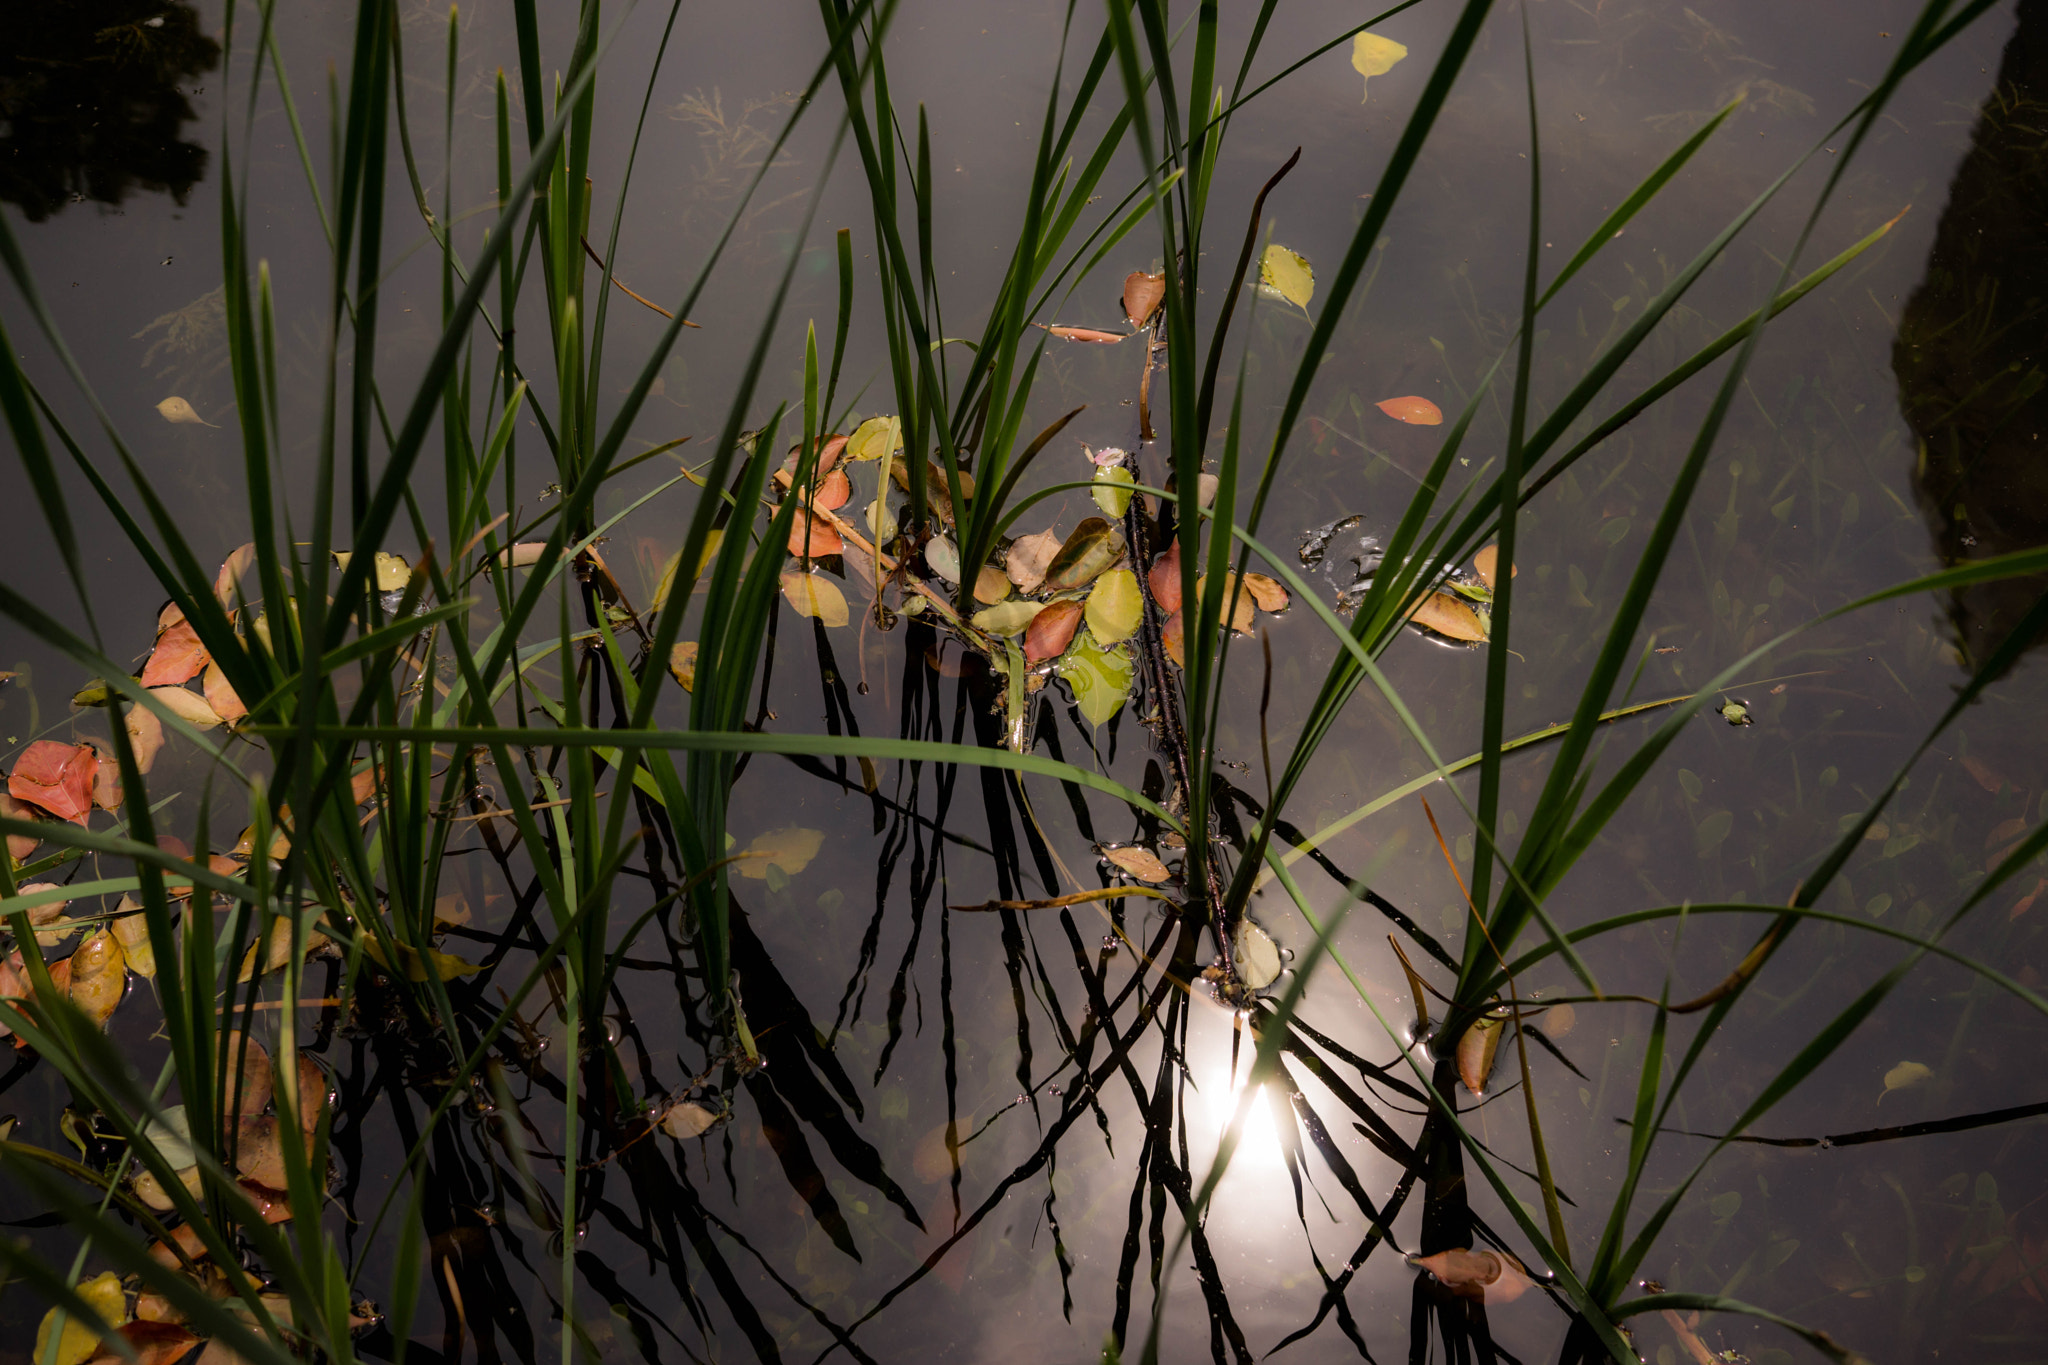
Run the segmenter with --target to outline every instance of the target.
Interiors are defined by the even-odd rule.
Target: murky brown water
[[[947,913],[946,905],[1071,890],[997,778],[886,767],[874,798],[829,763],[755,758],[735,793],[734,829],[818,828],[823,850],[794,877],[742,882],[741,980],[770,1062],[704,1144],[657,1141],[591,1176],[576,1314],[605,1359],[1082,1360],[1123,1316],[1143,1335],[1154,1212],[1171,1198],[1140,1172],[1146,1125],[1132,1094],[1163,1074],[1156,1027],[1085,1104],[1067,1055],[1089,1020],[1088,976],[1113,999],[1138,965],[1094,907],[1013,917]],[[1911,206],[1883,243],[1773,326],[1723,435],[1649,619],[1658,639],[1633,694],[1681,694],[1764,637],[1890,582],[2043,539],[2041,406],[1999,377],[2039,363],[2041,101],[2004,106],[1965,162],[2009,43],[2015,78],[2043,82],[2048,6],[1994,13],[1908,83],[1818,225],[1808,267]],[[1652,165],[1731,97],[1747,100],[1707,149],[1544,315],[1537,393],[1552,400],[1702,242],[1858,98],[1916,8],[1899,0],[1547,0],[1530,5],[1543,140],[1546,248],[1561,260]],[[1959,1134],[1825,1148],[1733,1147],[1695,1188],[1644,1271],[1674,1289],[1728,1293],[1822,1327],[1879,1361],[2048,1358],[2038,1117]],[[2033,586],[1875,609],[1808,634],[1741,689],[1755,725],[1701,717],[1551,903],[1569,924],[1683,900],[1780,903],[1946,704]],[[1269,544],[1351,512],[1384,534],[1437,434],[1367,419],[1377,399],[1417,393],[1455,410],[1515,325],[1527,180],[1519,17],[1497,13],[1390,224],[1370,292],[1339,334],[1264,529]],[[132,186],[116,206],[73,202],[20,233],[62,327],[196,545],[222,553],[244,539],[232,431],[163,423],[152,407],[171,392],[223,425],[231,395],[209,293],[218,281],[219,155],[183,200]],[[1063,12],[1057,5],[908,5],[889,52],[897,104],[931,108],[948,335],[976,331],[1008,252]],[[809,11],[780,4],[687,12],[655,97],[615,270],[652,299],[677,296],[818,51]],[[1510,733],[1563,720],[1711,391],[1697,382],[1632,425],[1545,493],[1522,528]],[[1368,1227],[1322,1158],[1303,1150],[1291,1117],[1260,1111],[1205,1226],[1220,1291],[1206,1296],[1186,1255],[1172,1270],[1164,1359],[1261,1355],[1307,1324]],[[2018,821],[2048,818],[2041,665],[2029,658],[1932,751],[1825,906],[1919,932],[1955,906]],[[2016,1002],[1950,967],[1926,967],[1760,1129],[1768,1137],[1835,1135],[2035,1102],[2048,1028]],[[1274,239],[1335,267],[1451,15],[1427,4],[1384,25],[1413,54],[1357,102],[1359,81],[1340,50],[1251,106],[1233,125],[1211,201],[1228,222],[1297,144],[1303,161],[1268,206]],[[635,433],[650,443],[713,430],[810,195],[824,196],[788,312],[827,327],[836,307],[830,232],[852,226],[858,263],[873,246],[865,192],[850,158],[820,185],[831,126],[813,116],[773,173]],[[561,1352],[549,1239],[507,1189],[493,1124],[470,1116],[435,1147],[429,1224],[469,1307],[470,1334],[448,1335],[449,1294],[427,1295],[408,1359],[538,1360]],[[991,723],[965,680],[930,669],[921,632],[819,632],[784,614],[768,698],[779,728],[946,738]],[[1896,946],[1840,929],[1806,928],[1774,961],[1673,1110],[1678,1128],[1719,1133],[1795,1048],[1897,958]],[[1590,1246],[1613,1190],[1649,1011],[1582,1005],[1555,1058],[1531,1058],[1574,1243]],[[279,290],[288,429],[311,430],[327,259],[282,113],[259,100],[246,164],[254,228]],[[1766,292],[1833,155],[1826,152],[1714,267],[1618,382],[1631,392],[1742,317]],[[380,1198],[409,1130],[395,1043],[337,1038],[339,1204]],[[1463,904],[1412,800],[1331,837],[1325,851],[1430,930],[1457,931]],[[1690,997],[1716,983],[1752,941],[1753,923],[1705,918],[1603,939],[1589,960],[1611,990]],[[1287,817],[1314,832],[1426,767],[1383,704],[1361,692]],[[1032,417],[1091,404],[1041,463],[1044,482],[1080,475],[1080,443],[1134,443],[1136,355],[1080,346],[1051,351]],[[1348,1283],[1344,1305],[1282,1359],[1399,1358],[1408,1350],[1412,1273],[1382,1246]],[[436,336],[438,271],[394,164],[381,375],[398,386]],[[653,940],[621,981],[627,1069],[651,1096],[682,1085],[702,1063]],[[504,16],[481,6],[462,18],[453,199],[458,211],[490,201],[491,72],[515,60]],[[1476,746],[1485,657],[1412,638],[1385,663],[1447,758]],[[1186,1007],[1185,1068],[1196,1089],[1171,1152],[1201,1179],[1232,1089],[1231,1015],[1199,999]],[[7,632],[0,734],[19,744],[64,721],[78,678],[38,642]],[[663,14],[643,6],[609,59],[594,179],[607,205]],[[146,641],[159,598],[103,517],[84,515],[93,588],[108,639]],[[1308,326],[1274,305],[1247,327],[1246,444],[1269,433]],[[440,202],[443,11],[403,5],[421,169]],[[1273,621],[1275,747],[1291,738],[1334,649],[1300,610]],[[1128,813],[1034,784],[1031,808],[1053,854],[1094,886],[1090,841],[1131,837]],[[2032,875],[1961,930],[1954,944],[2034,983],[2048,901],[2014,913]],[[1309,993],[1304,1020],[1380,1065],[1397,1049],[1334,972]],[[892,407],[871,269],[862,271],[847,376],[862,415]],[[1257,651],[1237,650],[1221,742],[1247,792],[1259,793]],[[310,110],[349,16],[319,6],[279,33],[296,92]],[[1407,996],[1378,915],[1359,910],[1339,946],[1390,1016]],[[1375,1200],[1400,1179],[1326,1088],[1303,1079],[1303,1094]],[[1501,1349],[1525,1360],[1555,1355],[1565,1318],[1535,1293],[1491,1314]],[[243,66],[179,78],[199,116],[183,136],[215,149],[223,116],[239,131]],[[69,602],[40,527],[27,513],[0,545],[3,580]],[[1355,6],[1286,6],[1254,75],[1357,21]],[[650,585],[690,509],[672,494],[614,539]],[[63,1088],[46,1067],[0,1077],[0,1106],[52,1140]],[[1134,245],[1057,308],[1058,321],[1106,326],[1123,273],[1155,264]],[[1700,1327],[1708,1346],[1779,1362],[1808,1349],[1769,1328],[1721,1316]],[[1092,738],[1112,775],[1142,785],[1148,738],[1127,716]],[[764,378],[763,410],[801,391],[801,328],[786,328]],[[1473,1120],[1506,1161],[1528,1164],[1519,1098]],[[539,1148],[561,1130],[554,1081],[513,1079]],[[1090,727],[1048,700],[1039,748],[1085,762]],[[610,354],[641,354],[660,319],[618,300]],[[1274,890],[1254,910],[1282,944],[1305,945],[1309,930]],[[1537,749],[1510,761],[1507,804],[1533,801],[1548,760]],[[12,1290],[0,1360],[17,1360],[40,1306]],[[1673,1136],[1649,1176],[1654,1199],[1704,1148]],[[46,392],[69,393],[12,310],[7,323]],[[1637,1340],[1658,1364],[1688,1358],[1665,1324],[1643,1321]],[[1433,803],[1464,863],[1470,827],[1446,798]],[[1499,408],[1474,427],[1474,462],[1500,448]],[[362,1293],[382,1294],[389,1248],[368,1247]],[[1931,1068],[1927,1082],[1880,1097],[1901,1060]],[[1300,864],[1317,904],[1335,903],[1343,880]],[[1129,938],[1149,943],[1159,921],[1130,901]],[[1616,727],[1615,754],[1647,736],[1655,717]],[[479,930],[503,923],[478,872]],[[1024,530],[1085,515],[1078,494]],[[631,476],[601,515],[666,476]],[[1225,14],[1231,52],[1252,16]],[[1550,966],[1523,987],[1567,987]]]

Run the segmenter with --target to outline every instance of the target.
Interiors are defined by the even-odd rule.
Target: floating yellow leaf
[[[1120,643],[1136,633],[1143,617],[1143,598],[1135,575],[1131,570],[1119,568],[1107,571],[1097,578],[1086,601],[1086,624],[1097,642],[1106,646]]]
[[[1483,1016],[1467,1028],[1456,1048],[1455,1059],[1461,1081],[1473,1095],[1483,1095],[1486,1082],[1492,1071],[1497,1050],[1503,1031],[1504,1019],[1494,1016]]]
[[[1227,571],[1220,583],[1219,620],[1227,619],[1231,629],[1242,634],[1251,632],[1253,628],[1255,604],[1253,595],[1248,587],[1239,587],[1236,573]],[[1207,593],[1211,581],[1206,576],[1198,580],[1197,587],[1198,598]]]
[[[71,999],[95,1024],[104,1025],[121,1001],[126,989],[126,965],[122,945],[110,931],[102,929],[82,943],[73,955],[68,992]]]
[[[406,979],[415,982],[427,981],[427,971],[430,966],[441,981],[445,982],[482,971],[482,966],[432,948],[427,949],[424,962],[418,950],[399,942],[396,947],[405,964]],[[393,970],[374,939],[367,939],[364,946],[368,956],[387,971]]]
[[[660,1127],[672,1137],[684,1139],[700,1136],[715,1124],[718,1116],[708,1108],[691,1102],[675,1104],[663,1118]]]
[[[1314,279],[1310,262],[1303,256],[1277,243],[1267,247],[1261,259],[1261,282],[1272,289],[1284,299],[1306,311],[1314,291]]]
[[[1131,876],[1148,883],[1159,883],[1169,880],[1172,873],[1151,849],[1133,845],[1124,847],[1104,848],[1100,850],[1104,859]]]
[[[98,1331],[67,1314],[52,1357],[47,1354],[53,1329],[61,1310],[53,1308],[44,1317],[38,1331],[33,1359],[40,1365],[78,1365],[94,1355],[101,1339]],[[77,1285],[77,1294],[111,1327],[119,1327],[127,1320],[126,1299],[119,1277],[111,1271]]]
[[[149,689],[152,695],[162,702],[164,706],[180,719],[198,729],[205,730],[223,724],[222,719],[200,695],[183,687],[168,686]]]
[[[844,450],[845,455],[852,460],[861,461],[878,459],[902,448],[902,427],[900,418],[892,416],[878,416],[863,422],[847,440]]]
[[[843,594],[835,584],[819,575],[790,571],[780,575],[783,595],[800,615],[820,620],[826,627],[843,627],[850,621],[849,609]]]
[[[1242,580],[1257,609],[1270,613],[1285,612],[1291,601],[1288,591],[1278,581],[1266,575],[1255,573],[1247,573]]]
[[[740,851],[739,858],[732,866],[738,875],[755,880],[767,880],[771,866],[786,876],[793,876],[802,871],[821,849],[824,836],[820,830],[788,826],[758,836]]]
[[[1233,946],[1238,976],[1243,985],[1252,990],[1264,989],[1280,976],[1283,964],[1279,948],[1266,932],[1248,918],[1240,919]]]
[[[128,969],[144,979],[154,978],[157,970],[152,944],[148,934],[146,917],[140,913],[143,903],[132,895],[124,895],[116,908],[118,916],[108,924],[114,936],[121,944]]]
[[[1884,1089],[1879,1098],[1880,1104],[1884,1095],[1923,1084],[1932,1078],[1934,1073],[1930,1067],[1914,1061],[1903,1061],[1884,1073]]]
[[[412,565],[400,555],[378,550],[373,561],[376,591],[389,592],[403,590],[412,575]],[[337,551],[332,553],[337,567],[346,570],[352,558],[351,553]]]
[[[1128,651],[1121,647],[1104,647],[1083,630],[1057,664],[1058,674],[1072,690],[1082,715],[1095,727],[1104,724],[1120,710],[1130,690],[1133,673],[1133,665]]]
[[[160,402],[155,406],[166,421],[175,424],[194,424],[211,427],[217,427],[214,423],[207,422],[201,417],[187,400],[178,396],[170,396]]]
[[[1044,604],[1026,600],[1012,600],[985,609],[973,615],[972,622],[975,627],[991,635],[1008,638],[1022,634],[1044,608]]]
[[[677,642],[672,648],[669,669],[671,674],[686,692],[693,692],[699,645],[697,641]]]
[[[1371,77],[1386,73],[1408,55],[1408,49],[1402,44],[1375,34],[1361,32],[1354,37],[1352,65],[1365,79],[1364,85],[1368,85]],[[1367,101],[1362,88],[1361,104]]]
[[[958,552],[953,543],[944,537],[933,537],[924,547],[924,554],[927,565],[935,575],[948,582],[956,584],[960,582],[961,570]]]
[[[990,606],[999,603],[1009,596],[1011,584],[1002,571],[985,564],[978,571],[973,592],[975,599]]]

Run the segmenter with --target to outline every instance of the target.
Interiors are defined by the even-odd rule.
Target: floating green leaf
[[[1096,505],[1111,519],[1123,518],[1133,495],[1129,488],[1135,481],[1132,471],[1124,466],[1111,466],[1097,469],[1093,479],[1098,486],[1090,493]]]
[[[1081,713],[1092,725],[1100,726],[1114,716],[1124,703],[1132,682],[1133,666],[1128,651],[1120,647],[1105,648],[1084,629],[1060,660],[1056,671],[1072,690]]]
[[[856,461],[876,460],[903,447],[901,418],[893,416],[876,416],[862,423],[846,441],[845,456]]]
[[[1063,591],[1084,586],[1113,564],[1124,551],[1123,540],[1109,522],[1099,517],[1090,517],[1081,522],[1067,538],[1048,566],[1041,585],[1046,591]]]

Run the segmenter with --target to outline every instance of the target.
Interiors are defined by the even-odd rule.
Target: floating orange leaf
[[[1122,300],[1126,315],[1132,326],[1139,327],[1148,322],[1163,300],[1165,289],[1165,273],[1150,274],[1143,272],[1133,272],[1125,279]]]
[[[2017,919],[2030,910],[2044,889],[2048,889],[2048,877],[2038,879],[2033,889],[2013,905],[2008,916],[2009,922]]]
[[[1285,587],[1276,580],[1266,575],[1255,573],[1246,573],[1243,582],[1257,608],[1268,613],[1278,613],[1286,610],[1292,600]]]
[[[1129,875],[1142,881],[1155,884],[1169,880],[1172,874],[1156,853],[1144,847],[1133,845],[1121,847],[1100,849],[1103,858]]]
[[[1974,780],[1985,790],[1996,795],[2006,784],[2005,779],[1987,764],[1975,756],[1966,756],[1961,759],[1962,765]]]
[[[84,825],[92,807],[92,795],[98,764],[97,752],[89,745],[68,745],[54,741],[36,741],[23,752],[8,780],[8,792],[13,798],[32,804],[59,818]]]
[[[33,821],[41,815],[40,811],[5,792],[0,792],[0,817],[22,821]],[[41,842],[40,837],[30,834],[8,834],[7,839],[8,854],[17,862],[23,862],[29,859]]]
[[[1498,547],[1493,544],[1481,548],[1474,556],[1473,561],[1474,571],[1487,589],[1491,590],[1495,587],[1498,555]],[[1511,577],[1518,576],[1518,568],[1511,567]]]
[[[1374,406],[1390,417],[1406,423],[1422,425],[1439,425],[1443,421],[1441,410],[1430,400],[1417,396],[1406,396],[1380,401]]]
[[[1177,613],[1182,607],[1182,586],[1180,556],[1180,544],[1177,539],[1168,550],[1155,561],[1148,575],[1150,591],[1161,612],[1169,614]]]
[[[217,598],[224,608],[233,608],[236,583],[255,561],[255,545],[251,542],[242,545],[228,555],[217,575],[214,590]]]
[[[199,675],[210,658],[191,624],[181,618],[159,634],[140,677],[143,686],[152,687],[182,684]]]
[[[1101,344],[1116,344],[1127,340],[1130,335],[1089,328],[1039,324],[1058,339]]]
[[[1408,618],[1414,623],[1452,639],[1470,643],[1485,642],[1488,638],[1487,626],[1472,607],[1454,596],[1438,592],[1425,597]]]
[[[247,709],[216,661],[209,661],[203,677],[203,694],[208,705],[226,723],[232,726],[247,715]]]
[[[1185,667],[1184,650],[1184,621],[1181,613],[1177,609],[1162,623],[1161,630],[1162,647],[1169,658],[1177,665]]]
[[[818,481],[816,493],[811,500],[811,506],[817,511],[836,511],[850,500],[852,491],[850,481],[845,471],[833,470]]]
[[[1506,1303],[1518,1298],[1531,1287],[1530,1279],[1512,1259],[1490,1250],[1474,1250],[1459,1248],[1411,1259],[1411,1263],[1428,1271],[1460,1297],[1482,1299],[1494,1303]]]
[[[841,554],[844,549],[844,542],[838,531],[829,523],[808,511],[798,509],[792,521],[788,542],[789,553],[794,557],[808,556],[813,558]]]
[[[164,734],[160,719],[148,708],[138,705],[130,708],[124,721],[138,771],[146,775],[151,771],[154,761],[164,742]]]
[[[127,975],[124,952],[119,942],[110,931],[103,929],[84,942],[70,959],[71,969],[68,993],[72,1001],[97,1025],[103,1025],[118,1006],[125,992]]]

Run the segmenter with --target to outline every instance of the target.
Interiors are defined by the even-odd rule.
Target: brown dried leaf
[[[1148,581],[1153,599],[1162,613],[1173,614],[1182,608],[1182,586],[1180,556],[1180,543],[1177,539],[1165,553],[1156,558],[1148,576]]]
[[[1109,567],[1123,554],[1123,539],[1105,519],[1092,516],[1083,520],[1066,539],[1047,567],[1042,586],[1050,591],[1063,591],[1084,586]]]
[[[1165,273],[1150,274],[1143,272],[1133,272],[1126,277],[1123,289],[1123,305],[1126,316],[1133,327],[1140,327],[1146,324],[1163,301],[1165,290]]]
[[[1010,582],[1001,570],[985,565],[978,570],[973,595],[979,601],[987,605],[994,605],[1009,597]]]
[[[1518,1298],[1532,1286],[1528,1277],[1512,1259],[1490,1250],[1475,1251],[1460,1248],[1412,1259],[1411,1263],[1430,1272],[1460,1297],[1482,1299],[1489,1303],[1504,1304]]]
[[[124,727],[128,735],[138,770],[144,774],[149,773],[164,742],[164,734],[161,720],[145,706],[131,706],[124,720]]]
[[[1063,543],[1063,539],[1052,529],[1037,534],[1020,537],[1012,543],[1005,560],[1007,576],[1022,592],[1034,592],[1041,586],[1048,567]]]
[[[1039,324],[1054,337],[1062,340],[1103,344],[1116,344],[1128,339],[1128,335],[1090,328]]]
[[[68,996],[97,1025],[103,1025],[119,1005],[125,993],[127,981],[124,953],[118,940],[105,928],[86,939],[72,956]]]
[[[1143,847],[1133,845],[1121,847],[1099,849],[1103,858],[1129,875],[1150,884],[1164,882],[1171,878],[1171,872],[1153,851]]]
[[[1240,634],[1249,634],[1254,628],[1254,600],[1248,588],[1238,588],[1236,572],[1227,571],[1220,586],[1219,607],[1219,620],[1224,619],[1223,613],[1228,613],[1229,628]],[[1210,580],[1206,576],[1197,580],[1197,596],[1207,596]]]
[[[203,677],[202,685],[204,698],[207,704],[223,722],[232,726],[248,714],[246,706],[230,684],[216,661],[209,661]]]
[[[1177,665],[1185,667],[1184,650],[1184,622],[1181,612],[1176,610],[1161,625],[1161,638],[1163,650],[1171,661]]]

